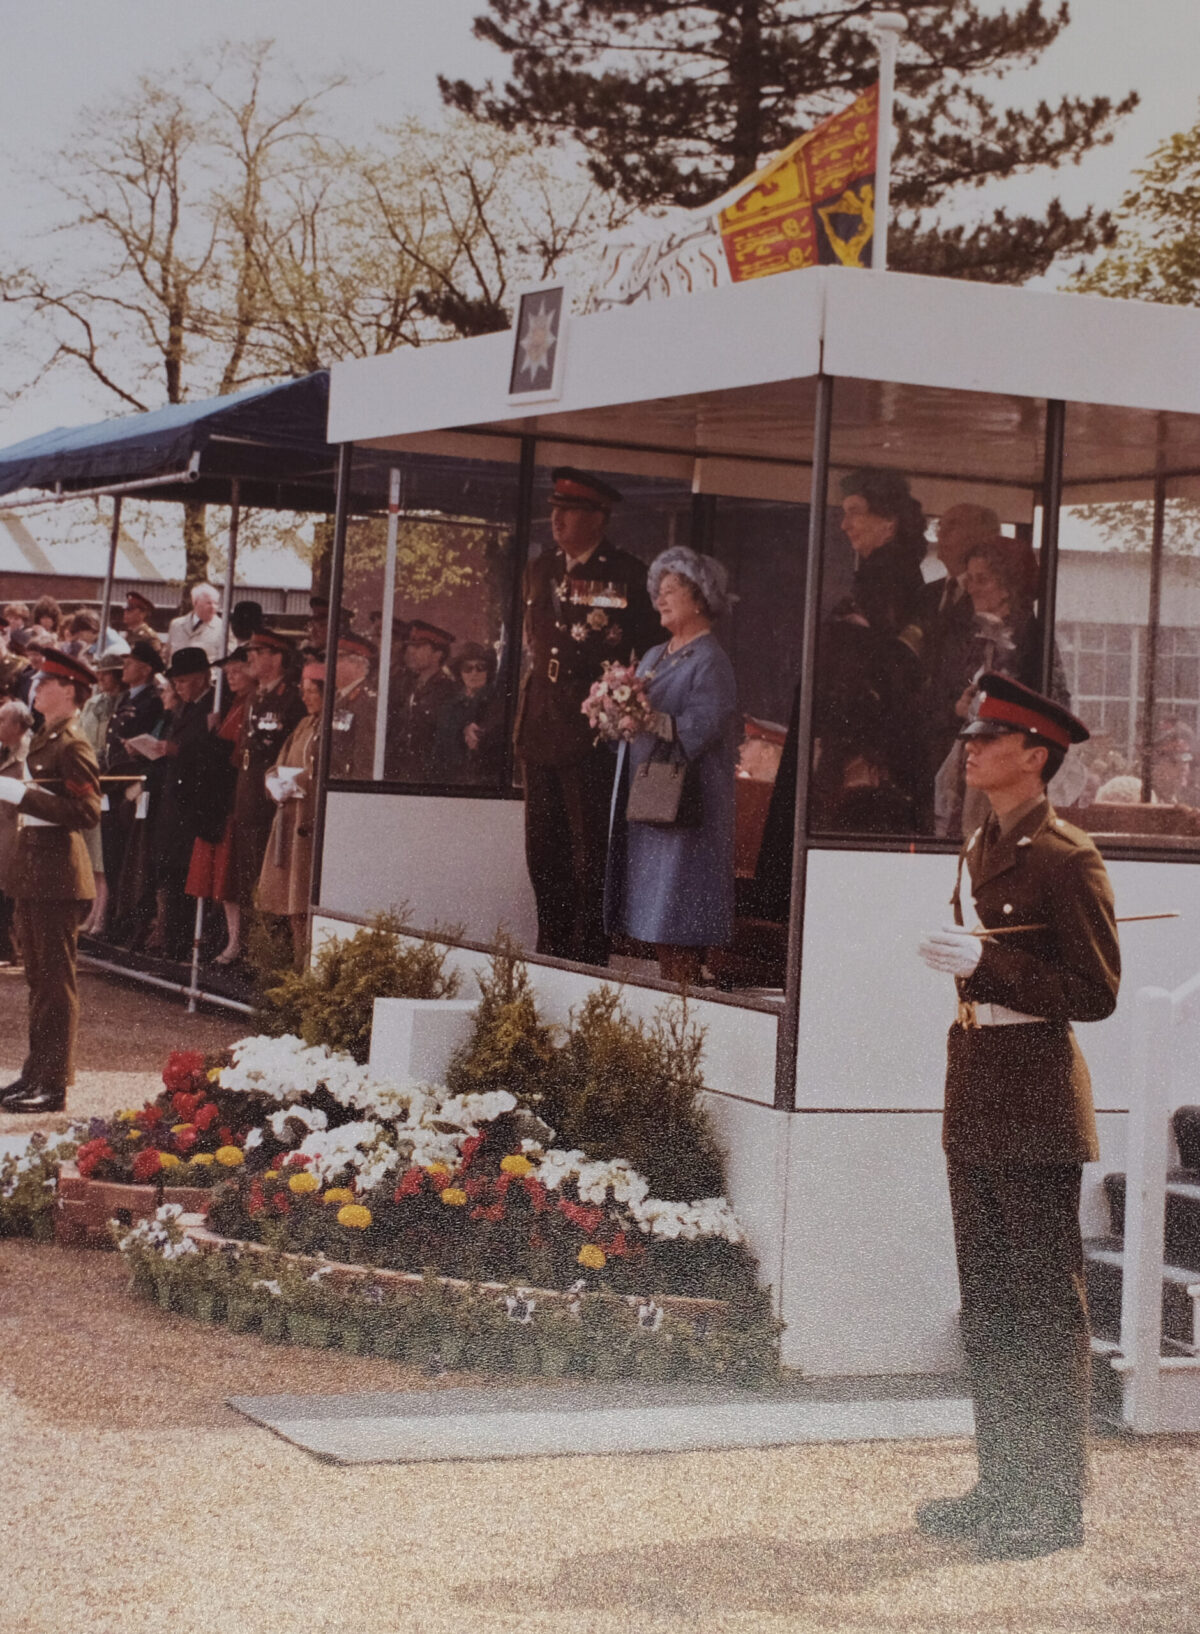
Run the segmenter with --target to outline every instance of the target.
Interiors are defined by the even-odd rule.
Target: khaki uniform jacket
[[[19,807],[20,829],[10,875],[9,894],[18,900],[34,901],[91,900],[95,893],[94,878],[82,832],[97,825],[100,815],[100,785],[97,758],[75,715],[66,721],[52,727],[43,726],[32,739],[27,760],[28,776],[42,786],[28,786]],[[29,823],[28,818],[40,819],[42,823]]]
[[[957,980],[960,1000],[997,1004],[1043,1020],[1030,1024],[971,1027],[956,1023],[950,1033],[942,1142],[951,1160],[972,1165],[1007,1162],[1068,1164],[1096,1160],[1098,1149],[1089,1075],[1070,1022],[1102,1020],[1115,1009],[1121,973],[1112,889],[1101,857],[1089,835],[1057,817],[1048,801],[1041,802],[1001,838],[993,818],[966,842],[960,860],[960,886],[965,863],[976,920],[985,928],[1034,923],[1048,928],[983,942],[981,961],[970,977]],[[964,922],[958,887],[953,902],[957,922]]]
[[[0,893],[10,894],[8,880],[15,855],[19,829],[19,813],[18,808],[6,802],[0,802]],[[10,749],[0,746],[0,777],[8,777],[23,781],[30,736],[30,732],[25,732],[17,749]]]
[[[647,595],[647,565],[603,539],[589,558],[568,572],[565,555],[559,550],[547,551],[527,566],[525,584],[525,638],[529,668],[522,681],[515,731],[515,747],[522,758],[534,764],[565,765],[587,760],[593,749],[594,731],[582,713],[582,705],[607,660],[627,663],[640,657],[665,634]]]

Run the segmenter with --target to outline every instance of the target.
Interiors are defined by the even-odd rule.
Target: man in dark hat
[[[230,633],[239,645],[247,643],[252,635],[264,627],[264,617],[262,605],[253,599],[237,603],[232,610],[230,617]]]
[[[165,668],[156,646],[143,640],[135,641],[123,659],[121,672],[124,688],[109,719],[101,761],[106,780],[101,822],[102,852],[109,904],[108,929],[110,940],[128,944],[148,932],[153,915],[152,899],[141,890],[121,892],[122,875],[137,821],[144,821],[147,807],[142,799],[147,760],[127,745],[131,740],[152,734],[162,715],[163,703],[156,679]]]
[[[145,642],[152,646],[157,653],[161,651],[163,640],[148,622],[156,610],[155,604],[143,594],[135,590],[129,590],[121,614],[122,634],[131,647],[138,642]]]
[[[168,959],[185,960],[190,953],[195,903],[185,894],[185,884],[197,831],[197,815],[203,809],[204,785],[228,750],[208,732],[208,718],[214,702],[208,654],[199,646],[186,646],[175,652],[166,673],[179,700],[160,743],[164,764],[154,820],[153,853],[155,892],[163,949]]]
[[[237,754],[238,775],[234,798],[231,873],[237,901],[243,913],[251,909],[276,807],[265,786],[265,776],[305,712],[298,687],[288,672],[296,650],[291,638],[282,632],[263,628],[253,634],[247,644],[249,667],[258,687],[244,718]]]
[[[539,953],[586,963],[607,964],[608,941],[603,924],[603,890],[614,760],[606,747],[597,745],[581,707],[605,660],[626,662],[639,656],[663,634],[646,589],[647,565],[614,547],[606,537],[611,511],[622,495],[602,478],[565,465],[552,471],[551,524],[556,548],[531,561],[525,577],[525,642],[528,664],[518,706],[515,740],[524,775],[527,866],[537,905]]]
[[[403,652],[403,669],[394,672],[389,697],[385,772],[389,780],[420,783],[432,780],[437,720],[443,708],[456,694],[456,685],[444,666],[455,638],[449,631],[421,619],[410,622]]]
[[[1087,740],[1087,728],[1059,704],[1004,676],[989,672],[981,678],[979,716],[964,728],[967,785],[986,793],[992,814],[964,845],[953,902],[956,924],[926,936],[919,951],[929,967],[957,978],[958,1019],[950,1029],[943,1129],[962,1302],[962,1327],[975,1405],[979,1482],[966,1496],[932,1500],[918,1509],[918,1527],[929,1535],[974,1539],[983,1558],[1028,1558],[1082,1542],[1082,1498],[1086,1483],[1090,1342],[1078,1213],[1082,1165],[1099,1157],[1089,1075],[1070,1023],[1107,1018],[1116,1005],[1120,965],[1112,888],[1092,838],[1056,816],[1045,793],[1070,744]],[[962,929],[961,884],[965,866],[978,927],[1013,933],[988,937]]]
[[[335,678],[336,691],[331,722],[330,777],[337,779],[369,779],[373,776],[375,724],[378,698],[368,681],[378,652],[370,638],[348,631],[338,639]]]
[[[28,984],[29,1049],[19,1077],[0,1093],[0,1105],[7,1112],[42,1113],[61,1111],[74,1076],[74,1052],[78,1013],[76,962],[78,930],[94,894],[94,878],[82,832],[95,826],[100,817],[100,782],[96,757],[78,722],[78,710],[90,694],[96,676],[83,658],[54,650],[42,654],[36,701],[44,723],[32,739],[26,764],[29,782],[0,778],[0,800],[18,809],[19,833],[7,889],[16,901],[15,926]]]

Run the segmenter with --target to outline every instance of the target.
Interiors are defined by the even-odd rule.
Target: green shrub
[[[723,1165],[699,1098],[704,1086],[701,1065],[704,1032],[690,1021],[685,1003],[673,999],[663,1005],[648,1024],[630,1018],[616,989],[605,985],[592,992],[572,1018],[563,1043],[555,1044],[555,1029],[541,1021],[527,969],[513,943],[505,936],[497,940],[488,975],[478,977],[482,997],[470,1039],[456,1052],[446,1079],[455,1094],[506,1089],[554,1129],[559,1146],[580,1149],[592,1159],[624,1158],[646,1178],[655,1197],[687,1201],[724,1194]]]
[[[473,1017],[472,1036],[455,1052],[447,1070],[447,1087],[455,1094],[487,1093],[496,1090],[509,1090],[526,1108],[538,1112],[549,1087],[556,1057],[553,1029],[540,1020],[528,972],[515,943],[503,933],[497,938],[488,975],[477,975],[482,1000]]]
[[[606,985],[589,994],[578,1011],[573,1013],[567,1042],[559,1051],[538,1113],[558,1132],[559,1143],[599,1159],[624,1158],[648,1181],[652,1195],[669,1200],[691,1200],[724,1194],[722,1161],[699,1098],[704,1087],[701,1066],[703,1031],[689,1020],[685,1003],[673,999],[660,1007],[649,1024],[629,1018],[618,991]]]
[[[348,939],[328,939],[317,954],[311,969],[301,972],[281,972],[278,983],[266,991],[260,1021],[263,1030],[275,1036],[294,1033],[307,1043],[346,1052],[362,1065],[368,1060],[375,997],[434,999],[455,997],[460,982],[456,973],[445,971],[447,947],[427,937],[415,943],[406,941],[402,918],[394,912],[380,913]]]

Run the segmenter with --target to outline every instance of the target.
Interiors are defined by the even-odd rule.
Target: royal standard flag
[[[851,104],[793,143],[741,186],[732,202],[721,201],[718,213],[720,232],[732,280],[737,282],[816,265],[870,266],[873,231],[878,112],[878,86],[872,86]]]

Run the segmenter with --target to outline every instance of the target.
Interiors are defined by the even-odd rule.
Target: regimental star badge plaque
[[[509,399],[514,402],[535,401],[557,398],[560,394],[564,351],[564,329],[569,308],[566,283],[557,283],[526,288],[518,295],[509,384]]]

